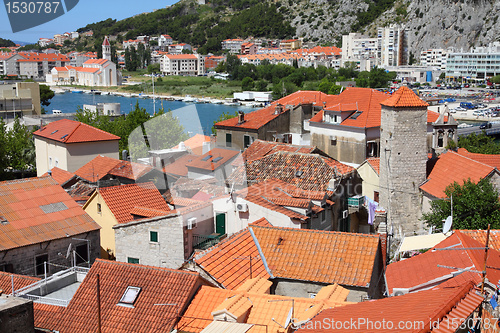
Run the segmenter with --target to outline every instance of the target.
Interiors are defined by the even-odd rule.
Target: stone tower
[[[397,91],[388,99],[381,103],[380,151],[380,205],[387,210],[387,222],[388,230],[393,229],[395,236],[410,235],[422,229],[421,214],[421,204],[419,187],[426,179],[426,163],[428,158],[427,149],[427,110],[428,104],[423,101],[405,86]]]
[[[102,55],[103,59],[105,59],[111,61],[111,47],[107,36],[105,36],[104,39],[102,46]]]

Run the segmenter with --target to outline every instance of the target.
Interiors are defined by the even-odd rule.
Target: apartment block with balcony
[[[500,74],[500,42],[494,42],[485,47],[477,47],[468,52],[453,52],[449,53],[446,66],[446,74],[447,78],[455,79],[459,79],[463,78],[468,79],[483,80]]]

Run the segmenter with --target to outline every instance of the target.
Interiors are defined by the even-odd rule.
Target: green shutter
[[[150,231],[150,242],[158,242],[158,232],[156,231]]]

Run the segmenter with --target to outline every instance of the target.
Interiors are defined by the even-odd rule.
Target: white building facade
[[[205,71],[204,60],[203,56],[195,54],[177,54],[179,55],[166,54],[161,58],[160,63],[160,68],[161,72],[165,75],[187,75],[191,76],[204,75]]]
[[[453,52],[449,53],[446,66],[446,75],[448,78],[457,79],[461,78],[470,79],[483,80],[500,74],[500,42],[494,42],[485,47],[472,48],[470,52]]]

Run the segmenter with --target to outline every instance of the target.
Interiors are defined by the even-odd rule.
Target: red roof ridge
[[[397,90],[392,96],[385,100],[379,104],[386,106],[399,108],[408,107],[426,107],[430,105],[421,99],[410,89],[406,86],[403,86]]]
[[[124,266],[129,267],[130,265],[134,265],[134,267],[139,267],[150,270],[155,271],[164,271],[188,275],[199,276],[199,273],[190,271],[183,270],[179,270],[170,268],[156,266],[152,266],[140,264],[134,264],[112,260],[108,260],[99,258],[96,258],[95,262],[102,262],[108,264],[120,266]]]
[[[325,230],[305,229],[301,229],[289,227],[264,226],[260,225],[255,225],[247,227],[250,228],[263,228],[287,231],[291,231],[307,233],[328,234],[335,234],[351,236],[371,238],[377,238],[377,239],[381,236],[374,234],[364,234],[348,232],[335,231]]]

